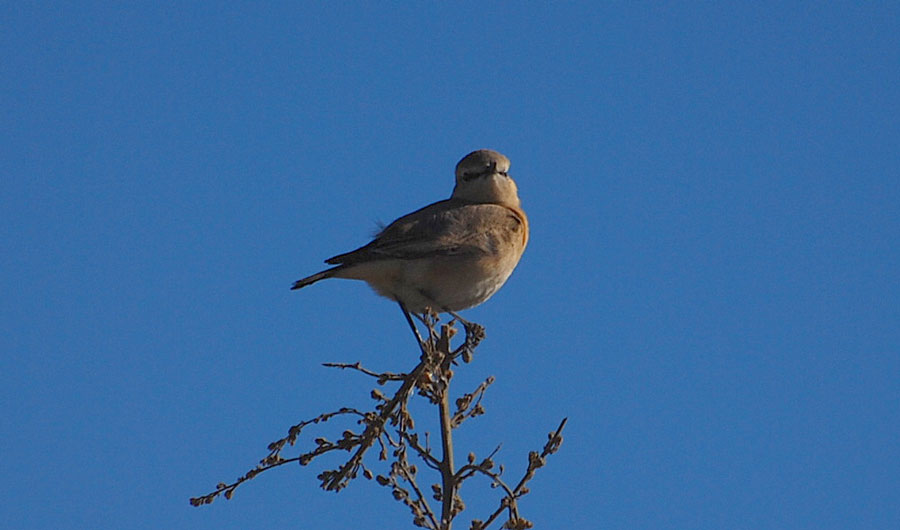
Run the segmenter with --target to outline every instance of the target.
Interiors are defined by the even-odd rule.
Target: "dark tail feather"
[[[294,282],[293,286],[290,288],[293,290],[299,289],[314,283],[318,281],[332,277],[336,272],[344,267],[343,265],[331,268],[330,268]]]

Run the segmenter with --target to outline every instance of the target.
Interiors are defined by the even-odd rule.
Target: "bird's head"
[[[517,186],[508,173],[510,166],[509,158],[494,150],[482,149],[473,152],[465,156],[456,166],[456,184],[452,194],[452,198],[479,203],[494,203],[503,205],[519,207],[520,203],[517,192]]]

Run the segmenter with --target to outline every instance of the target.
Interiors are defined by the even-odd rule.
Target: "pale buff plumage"
[[[298,289],[327,278],[346,278],[366,281],[377,293],[398,302],[409,311],[422,314],[428,307],[437,312],[454,312],[481,304],[493,295],[506,281],[518,263],[528,241],[528,220],[520,205],[515,182],[508,175],[510,161],[503,155],[493,150],[478,150],[464,157],[456,166],[456,185],[450,199],[437,202],[397,219],[381,231],[372,242],[356,250],[330,258],[325,262],[336,266],[295,282],[292,289]]]

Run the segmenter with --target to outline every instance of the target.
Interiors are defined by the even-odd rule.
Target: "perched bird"
[[[499,290],[517,265],[527,244],[529,232],[527,217],[521,208],[516,185],[508,173],[510,160],[496,151],[483,149],[468,154],[456,165],[456,184],[450,198],[432,204],[399,218],[386,227],[368,244],[356,250],[329,258],[326,262],[335,266],[294,282],[292,289],[299,289],[328,277],[364,280],[379,294],[399,303],[409,321],[409,312],[423,314],[428,307],[435,312],[452,313],[481,304]]]

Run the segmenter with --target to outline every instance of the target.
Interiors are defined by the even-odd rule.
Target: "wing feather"
[[[506,207],[494,204],[481,204],[451,199],[432,204],[398,219],[382,230],[372,242],[353,251],[335,256],[325,261],[330,264],[351,265],[357,263],[385,259],[399,259],[408,260],[437,255],[456,256],[485,254],[491,252],[498,243],[493,240],[504,227],[502,223],[520,224],[519,219]]]

